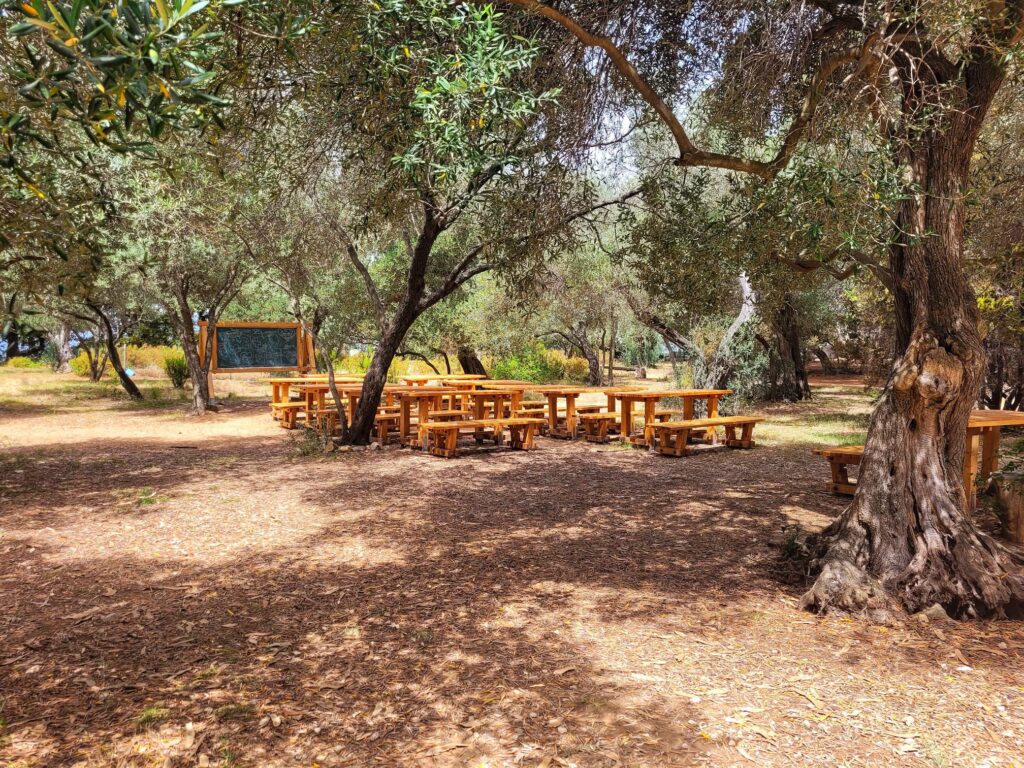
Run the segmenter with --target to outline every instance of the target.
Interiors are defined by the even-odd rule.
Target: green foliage
[[[493,6],[441,0],[382,0],[366,5],[361,51],[367,65],[370,96],[378,100],[408,99],[398,110],[410,112],[411,123],[398,138],[392,161],[412,176],[429,179],[435,187],[461,183],[460,171],[482,168],[498,160],[510,162],[509,147],[492,139],[501,126],[524,126],[545,103],[554,99],[555,91],[534,94],[513,85],[513,75],[529,68],[539,53],[534,42],[506,33],[500,23],[501,15]]]
[[[788,525],[784,530],[785,534],[781,550],[781,555],[784,560],[793,560],[807,555],[807,548],[806,537],[800,524]]]
[[[79,352],[76,356],[71,359],[69,363],[69,367],[72,373],[78,376],[87,377],[91,377],[90,363],[87,355],[83,352]]]
[[[210,119],[219,120],[215,110],[230,103],[216,94],[216,72],[211,68],[220,50],[221,33],[207,28],[220,7],[239,4],[242,0],[117,0],[75,0],[71,2],[13,1],[5,3],[5,13],[22,18],[8,29],[10,35],[22,39],[24,56],[12,70],[22,101],[13,115],[0,111],[0,146],[10,149],[30,139],[48,147],[51,139],[45,135],[62,119],[78,126],[92,142],[123,151],[149,148],[146,140],[132,136],[138,117],[150,139],[158,138],[167,124],[201,125]]]
[[[185,382],[189,375],[189,369],[184,354],[177,354],[169,355],[164,359],[163,366],[164,371],[171,381],[174,388],[179,389],[184,387]]]
[[[7,359],[4,367],[19,369],[42,369],[47,367],[47,363],[41,360],[37,361],[29,357],[22,356],[18,356]]]
[[[618,343],[616,352],[628,366],[651,366],[659,362],[661,346],[657,335],[649,329],[637,328],[634,333],[629,334]]]
[[[522,380],[537,383],[547,383],[562,382],[581,383],[587,380],[589,370],[586,360],[579,358],[569,358],[561,351],[548,349],[540,344],[515,355],[511,355],[496,361],[492,366],[491,371],[492,378]]]

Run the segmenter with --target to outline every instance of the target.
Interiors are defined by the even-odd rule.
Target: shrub
[[[22,369],[40,369],[46,367],[46,363],[22,356],[16,356],[7,360],[4,367]]]
[[[183,388],[185,382],[189,375],[189,369],[184,354],[180,353],[166,355],[163,361],[163,367],[164,371],[170,380],[174,388],[178,389]]]
[[[589,374],[589,366],[584,358],[570,358],[559,350],[549,350],[541,344],[518,354],[496,361],[491,369],[492,377],[498,379],[516,379],[540,383],[547,383],[563,381],[576,382],[585,382]]]
[[[589,377],[589,365],[586,359],[578,357],[566,358],[563,367],[563,377],[565,381],[572,383],[586,383]]]
[[[84,377],[90,377],[91,373],[88,358],[84,352],[79,352],[69,363],[70,370],[76,375]]]

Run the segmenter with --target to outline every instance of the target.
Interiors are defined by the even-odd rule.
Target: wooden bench
[[[657,449],[660,454],[675,457],[687,455],[691,432],[700,432],[702,436],[719,426],[724,427],[726,435],[725,444],[730,448],[750,449],[755,445],[752,435],[754,426],[765,418],[754,416],[725,416],[719,417],[676,421],[660,422],[653,425],[657,438]],[[737,429],[742,431],[737,438]]]
[[[292,429],[296,428],[298,412],[305,411],[306,405],[304,401],[281,401],[270,403],[271,410],[274,418],[278,420],[281,428]]]
[[[609,430],[618,422],[618,414],[605,412],[599,413],[586,413],[579,416],[585,439],[589,442],[600,443],[606,443],[610,442]]]
[[[864,446],[860,445],[832,447],[813,451],[816,455],[824,456],[829,461],[831,472],[831,482],[826,484],[826,489],[832,493],[842,495],[854,495],[856,490],[856,482],[850,479],[848,473],[848,466],[858,466],[863,458]]]
[[[400,420],[400,414],[388,412],[386,413],[379,413],[375,418],[377,437],[382,446],[388,444],[392,428],[396,430],[399,428]]]
[[[567,422],[568,412],[562,409],[558,410],[555,415],[555,429],[549,436],[565,439],[571,439],[577,437],[582,431],[582,426],[581,417],[585,415],[600,413],[605,410],[605,406],[601,405],[581,405],[577,404],[574,408],[574,415],[576,419],[575,429],[574,433],[569,433]]]
[[[419,426],[420,444],[433,455],[449,458],[458,456],[458,437],[463,430],[472,430],[479,443],[482,430],[491,430],[493,442],[497,445],[502,445],[505,428],[509,431],[509,447],[518,450],[536,450],[535,435],[536,429],[542,425],[543,419],[517,417],[500,419],[480,419],[449,421],[428,421]]]

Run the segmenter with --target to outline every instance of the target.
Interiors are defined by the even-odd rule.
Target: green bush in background
[[[183,353],[173,353],[167,355],[163,361],[163,367],[164,371],[170,380],[174,388],[178,389],[183,388],[185,382],[189,375],[188,365]]]
[[[579,383],[586,382],[589,370],[586,360],[582,358],[570,358],[559,350],[551,350],[539,345],[520,353],[495,361],[491,370],[491,377],[497,379],[513,379],[541,383],[565,382]]]
[[[5,366],[9,368],[28,369],[39,369],[47,367],[46,363],[42,361],[38,361],[28,357],[19,356],[7,359]]]

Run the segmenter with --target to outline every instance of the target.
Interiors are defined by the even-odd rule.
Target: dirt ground
[[[710,452],[674,461],[638,450],[544,440],[536,453],[489,452],[448,461],[405,450],[304,456],[302,441],[274,425],[263,402],[231,398],[224,412],[200,419],[187,417],[171,397],[141,408],[45,373],[0,371],[0,766],[600,766],[1021,766],[1024,753],[1024,625],[1007,621],[962,624],[911,620],[893,628],[810,616],[797,609],[802,582],[780,555],[791,525],[817,531],[841,510],[845,502],[824,492],[826,466],[809,452],[817,445],[858,441],[870,404],[861,387],[820,380],[813,403],[772,408],[756,450]]]

